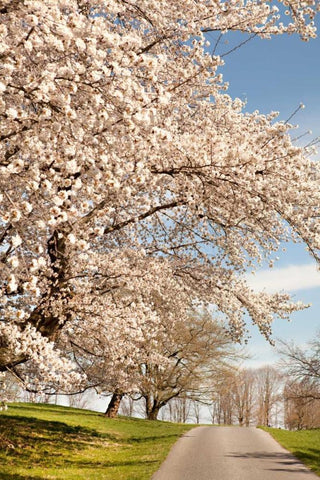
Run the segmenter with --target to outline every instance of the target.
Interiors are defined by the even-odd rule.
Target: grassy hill
[[[10,405],[8,410],[0,413],[0,480],[40,480],[44,479],[69,480],[149,480],[164,459],[177,438],[194,426],[175,424],[165,422],[126,418],[108,419],[102,414],[96,412],[52,405],[16,403]]]
[[[182,425],[165,422],[126,418],[108,419],[102,414],[96,412],[52,405],[16,403],[10,405],[8,410],[0,413],[0,480],[145,480],[149,480],[166,456],[174,442],[185,432],[194,425]],[[265,428],[280,443],[320,476],[320,429],[292,432],[275,429]]]
[[[261,427],[266,431],[270,433],[281,445],[292,453],[297,458],[301,461],[313,471],[320,476],[320,429],[293,431],[289,431],[280,429]]]

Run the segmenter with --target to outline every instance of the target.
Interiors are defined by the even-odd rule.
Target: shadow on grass
[[[43,477],[34,476],[26,475],[27,476],[14,474],[2,473],[0,471],[0,480],[43,480]]]
[[[58,434],[82,435],[101,436],[101,434],[95,430],[80,426],[71,426],[63,422],[46,420],[42,420],[35,417],[25,417],[12,415],[10,416],[6,416],[0,417],[0,433],[12,434],[17,433],[21,434],[25,428],[27,431],[31,430],[41,435],[42,434],[52,436]]]
[[[143,471],[150,469],[151,473],[158,464],[158,460],[155,459],[153,443],[162,438],[164,443],[177,439],[175,434],[169,433],[157,436],[151,435],[129,438],[120,438],[112,433],[102,433],[93,427],[69,425],[62,421],[44,420],[34,417],[15,415],[0,415],[0,480],[41,480],[48,475],[48,471],[53,468],[57,476],[52,478],[63,480],[70,478],[66,472],[86,470],[89,478],[94,479],[98,470],[100,477],[105,472],[125,472]],[[125,478],[140,478],[132,473],[132,477]],[[45,470],[41,477],[43,467]],[[33,466],[38,470],[32,470]]]
[[[107,434],[102,435],[95,430],[79,426],[70,426],[63,422],[42,420],[32,417],[10,416],[0,417],[0,438],[6,439],[0,446],[0,464],[4,465],[13,463],[15,467],[24,467],[31,465],[55,466],[64,464],[70,455],[74,452],[78,454],[90,446],[101,446],[101,442],[111,443],[117,440],[114,436]],[[10,478],[7,473],[6,476],[0,478]]]
[[[303,462],[307,464],[311,468],[319,473],[320,471],[320,448],[307,448],[307,449],[302,451],[302,450],[297,449],[292,451],[293,455]]]
[[[318,448],[306,448],[306,450],[302,451],[298,449],[294,451],[293,450],[293,454],[296,456],[299,456],[299,458],[302,456],[307,458],[317,460],[320,465],[320,447]]]
[[[95,464],[90,461],[81,460],[77,460],[67,461],[63,463],[65,468],[71,467],[76,468],[93,468],[96,470],[100,469],[104,469],[114,467],[123,467],[132,466],[134,467],[152,465],[159,462],[156,460],[150,460],[144,459],[146,460],[136,459],[138,460],[116,461],[97,461]]]
[[[0,445],[0,480],[39,480],[44,477],[32,476],[32,472],[24,474],[14,474],[15,469],[29,469],[31,465],[35,467],[58,468],[79,468],[99,470],[106,468],[137,467],[153,465],[157,460],[149,459],[107,459],[103,454],[103,448],[108,448],[108,444],[122,444],[121,440],[111,434],[101,434],[93,429],[77,426],[71,426],[63,422],[42,420],[34,417],[8,416],[0,416],[0,437],[6,440],[7,444]],[[97,458],[87,458],[88,450],[91,447],[101,449],[101,455]],[[158,437],[149,437],[145,438],[134,438],[133,443],[140,443],[154,440]],[[174,435],[167,435],[168,439]],[[81,451],[85,452],[81,458]],[[127,440],[127,445],[131,443]]]
[[[176,439],[178,435],[174,434],[167,434],[165,435],[152,436],[134,437],[128,439],[128,443],[134,443],[132,444],[139,443],[145,443],[150,442],[157,441],[161,438],[162,439]]]

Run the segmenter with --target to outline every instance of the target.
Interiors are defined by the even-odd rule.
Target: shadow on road
[[[299,473],[312,474],[312,472],[302,466],[300,461],[293,456],[292,454],[283,452],[273,452],[269,453],[259,451],[255,452],[250,452],[246,453],[240,452],[232,452],[225,457],[241,458],[245,459],[274,460],[275,463],[279,465],[279,468],[268,468],[268,470],[273,471],[287,471],[291,473]],[[286,466],[291,468],[285,468]]]

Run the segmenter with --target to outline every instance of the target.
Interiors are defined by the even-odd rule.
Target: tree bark
[[[157,420],[159,412],[161,407],[159,406],[153,406],[153,407],[147,414],[147,419],[150,420]]]
[[[106,411],[105,416],[109,418],[115,418],[118,414],[118,413],[120,406],[121,401],[125,393],[121,393],[117,391],[115,392],[114,392],[112,396]]]
[[[151,395],[146,395],[144,396],[146,403],[146,418],[149,420],[157,420],[158,415],[161,408],[161,407],[165,406],[167,402],[165,401],[160,402],[155,398]]]

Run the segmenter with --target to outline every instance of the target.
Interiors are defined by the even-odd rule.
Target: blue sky
[[[246,111],[258,110],[262,113],[273,111],[280,111],[279,119],[286,120],[301,102],[305,105],[305,109],[299,111],[290,122],[299,125],[299,130],[291,132],[294,137],[312,129],[312,134],[301,139],[302,144],[306,144],[314,138],[320,136],[320,38],[306,42],[301,41],[298,36],[282,36],[268,40],[255,38],[234,52],[224,57],[225,63],[221,70],[225,81],[229,82],[229,94],[247,101]],[[279,252],[280,259],[272,270],[262,268],[250,281],[254,287],[271,291],[280,290],[289,291],[294,299],[313,304],[309,309],[293,314],[291,322],[278,320],[273,324],[274,338],[293,340],[298,344],[303,345],[310,340],[320,328],[320,273],[316,269],[312,260],[302,245],[288,244],[286,252]],[[268,344],[260,334],[255,326],[250,329],[251,338],[247,348],[253,358],[245,363],[253,367],[276,361],[278,357],[275,349]],[[226,52],[245,39],[244,34],[227,34],[222,40],[219,54]],[[214,45],[217,33],[208,34],[208,40]],[[318,31],[320,36],[320,24],[318,20]]]
[[[306,109],[298,114],[294,121],[299,123],[305,130],[313,129],[316,135],[320,135],[320,84],[319,80],[320,72],[320,38],[306,42],[301,41],[298,36],[289,36],[283,35],[267,40],[262,40],[256,37],[236,51],[224,57],[225,64],[221,70],[225,80],[230,83],[229,94],[233,97],[237,96],[247,100],[247,110],[252,111],[258,108],[263,114],[275,110],[280,112],[280,118],[285,119],[290,115],[301,102],[306,105]],[[241,40],[246,38],[243,34],[231,33],[224,37],[227,44],[222,43],[219,54],[224,53],[229,50]],[[210,34],[209,40],[213,42],[216,34]]]

